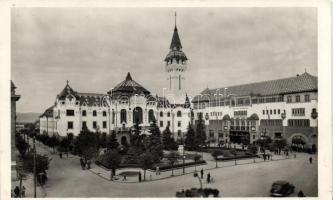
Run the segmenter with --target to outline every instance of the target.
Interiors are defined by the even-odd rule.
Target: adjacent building
[[[285,138],[289,144],[314,147],[317,145],[318,129],[317,110],[318,96],[317,77],[311,75],[306,72],[302,74],[292,77],[255,83],[224,87],[213,89],[206,89],[196,96],[192,101],[196,120],[199,112],[203,114],[207,130],[207,139],[212,142],[219,141],[237,143],[251,143],[260,137],[264,136],[268,136],[273,139]]]

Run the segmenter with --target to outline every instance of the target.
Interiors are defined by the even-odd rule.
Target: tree
[[[107,167],[111,169],[110,176],[110,178],[111,180],[116,173],[116,169],[118,169],[121,162],[121,157],[117,150],[108,150],[103,156],[103,162]]]
[[[21,135],[17,133],[16,136],[16,147],[18,150],[22,158],[24,158],[27,151],[29,147],[29,144],[23,139]]]
[[[100,135],[99,142],[99,146],[103,148],[106,148],[107,144],[107,134],[108,133],[104,132]]]
[[[36,173],[46,173],[44,172],[48,169],[50,160],[49,159],[47,156],[43,155],[36,154]],[[33,154],[31,153],[29,153],[24,161],[24,167],[27,171],[32,172],[33,172],[33,166],[34,168],[33,159]]]
[[[118,140],[117,140],[115,131],[112,131],[109,135],[107,141],[107,146],[106,144],[107,149],[117,149],[119,145]]]
[[[197,154],[196,153],[193,157],[193,159],[195,163],[195,170],[196,172],[196,167],[197,163],[201,158],[201,156]]]
[[[162,137],[163,145],[164,149],[169,150],[176,150],[178,149],[178,145],[175,141],[171,136],[172,134],[168,125],[164,131],[163,130]]]
[[[163,147],[161,139],[161,133],[159,128],[156,124],[156,122],[154,119],[152,123],[150,126],[149,131],[150,135],[148,138],[147,147],[146,151],[151,153],[153,157],[153,161],[156,163],[160,162],[163,156]]]
[[[221,150],[214,150],[211,154],[215,160],[216,162],[216,168],[218,167],[218,163],[217,160],[218,162],[218,157],[221,155],[223,155],[223,151]]]
[[[154,163],[153,161],[153,157],[152,153],[148,152],[144,152],[146,153],[141,154],[139,161],[139,163],[141,167],[144,171],[144,180],[146,180],[146,170],[152,168],[152,167]]]
[[[203,114],[201,113],[199,113],[197,126],[196,127],[195,137],[196,139],[195,143],[200,146],[203,146],[207,143],[205,143],[207,138],[206,135],[205,126],[203,118]]]
[[[78,151],[78,152],[85,160],[86,161],[96,156],[98,148],[98,140],[95,133],[94,133],[90,131],[86,128],[83,128],[77,138],[77,143],[76,143]]]
[[[64,152],[68,154],[70,142],[69,143],[68,137],[67,139],[66,137],[62,139],[59,144],[58,149],[59,152]]]
[[[174,165],[177,161],[179,157],[179,156],[178,152],[173,151],[171,152],[167,155],[167,161],[168,159],[170,166],[171,164],[172,170],[172,176],[174,175],[173,173]]]
[[[268,136],[263,136],[259,138],[256,142],[260,147],[262,149],[266,149],[270,146],[269,145],[272,141],[272,139]]]
[[[195,137],[195,133],[193,128],[191,124],[189,124],[188,129],[185,140],[185,148],[188,150],[192,151],[197,149],[197,146]]]
[[[54,135],[47,141],[48,146],[52,148],[53,148],[53,153],[55,153],[55,147],[59,145],[59,141],[57,137]]]
[[[131,134],[130,141],[131,146],[133,146],[137,148],[142,148],[143,146],[142,141],[143,136],[139,134],[141,134],[141,127],[139,125],[139,120],[138,118],[134,124]]]

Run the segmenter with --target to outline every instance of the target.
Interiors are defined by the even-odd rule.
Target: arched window
[[[120,113],[121,117],[120,115],[121,120],[120,123],[124,123],[123,122],[127,123],[127,111],[124,109],[122,109]]]
[[[182,115],[181,111],[178,111],[177,113],[177,117],[181,117]]]
[[[167,112],[167,117],[170,117],[170,112]]]
[[[86,116],[86,110],[83,110],[82,112],[82,116]]]
[[[97,116],[97,111],[95,109],[93,112],[93,116]]]
[[[148,119],[149,123],[153,121],[155,119],[154,112],[151,108],[148,113]]]
[[[161,110],[160,115],[160,117],[163,117],[163,112]]]
[[[103,116],[107,116],[107,112],[105,111],[103,111]]]
[[[137,123],[141,124],[143,121],[143,113],[142,108],[138,107],[135,107],[133,110],[133,123]]]

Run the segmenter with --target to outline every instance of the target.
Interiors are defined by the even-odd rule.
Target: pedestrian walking
[[[208,172],[207,177],[207,183],[210,183],[211,177],[210,172]]]
[[[160,170],[158,165],[156,168],[156,175],[160,175]]]
[[[298,194],[298,197],[305,197],[305,196],[302,190],[300,190]]]
[[[126,181],[127,179],[125,174],[123,177],[123,180],[121,181]]]
[[[15,197],[19,197],[20,191],[19,187],[17,185],[14,190]]]
[[[82,170],[85,170],[85,164],[82,158],[80,158],[80,162]]]
[[[141,172],[139,172],[138,177],[140,183],[142,180]]]
[[[204,174],[203,167],[200,172],[201,176],[201,179],[203,179]]]
[[[313,160],[311,156],[309,159],[310,164],[312,164],[312,162]]]
[[[62,153],[59,153],[59,156],[61,160],[62,158]]]
[[[87,163],[87,169],[90,169],[91,167],[90,168],[91,164],[91,160],[88,160]]]
[[[289,151],[286,151],[286,157],[289,158]]]

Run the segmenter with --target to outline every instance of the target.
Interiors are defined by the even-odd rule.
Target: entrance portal
[[[250,142],[250,133],[248,132],[232,131],[230,131],[229,138],[230,138],[230,142],[233,143],[248,145]]]

